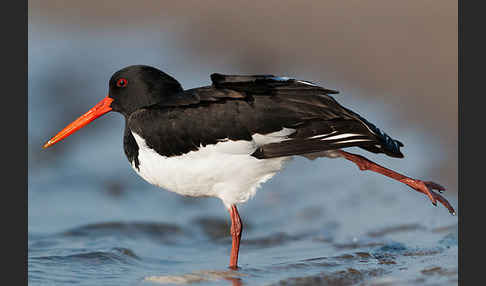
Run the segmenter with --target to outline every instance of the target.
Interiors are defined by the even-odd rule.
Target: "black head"
[[[182,87],[177,80],[165,73],[153,67],[142,65],[132,65],[124,68],[114,73],[109,82],[109,92],[108,97],[112,98],[111,108],[115,111],[122,113],[124,116],[128,116],[133,112],[143,107],[155,104],[163,100],[164,97],[175,93],[183,91]]]
[[[140,65],[135,65],[124,68],[113,74],[109,82],[109,94],[87,112],[71,123],[63,129],[42,147],[46,148],[53,145],[67,137],[88,124],[97,118],[111,111],[117,111],[127,117],[135,111],[143,107],[152,105],[163,101],[165,97],[182,91],[181,85],[172,77],[153,67]]]

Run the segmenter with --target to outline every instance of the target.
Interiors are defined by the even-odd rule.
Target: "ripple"
[[[294,235],[290,235],[286,233],[281,232],[277,232],[263,237],[246,239],[241,241],[241,245],[249,246],[257,248],[265,248],[275,246],[280,246],[287,243],[299,240],[306,236],[302,234]]]
[[[388,234],[410,231],[420,230],[424,230],[426,228],[425,227],[419,224],[403,224],[405,225],[392,226],[386,227],[379,230],[373,231],[368,232],[368,236],[373,237],[382,237]]]
[[[157,240],[161,240],[165,242],[171,242],[174,240],[174,236],[178,236],[185,233],[179,226],[173,224],[142,222],[105,222],[103,223],[91,224],[71,229],[62,233],[61,236],[74,237],[91,237],[89,238],[106,236],[113,237],[128,237],[145,236]]]
[[[439,244],[440,244],[447,247],[457,246],[458,244],[458,237],[457,233],[449,233],[441,239],[439,240]]]
[[[437,248],[435,249],[421,249],[409,250],[404,253],[403,252],[403,256],[430,256],[441,253],[442,251],[441,249]]]
[[[323,272],[319,274],[315,275],[288,278],[271,285],[287,285],[299,286],[308,285],[338,285],[343,286],[350,285],[354,285],[365,280],[366,279],[372,277],[377,277],[382,275],[386,273],[385,269],[379,268],[372,269],[366,270],[360,270],[353,268],[347,268],[346,270],[342,270],[333,272]]]
[[[449,232],[457,230],[458,226],[458,224],[453,224],[451,225],[439,227],[432,229],[432,232],[437,233]]]
[[[30,257],[29,260],[42,262],[65,263],[72,263],[76,262],[85,263],[103,263],[101,264],[113,262],[128,264],[134,260],[139,260],[139,258],[131,249],[123,248],[113,248],[107,251],[93,251],[68,255],[60,256],[62,255],[43,256],[37,257]]]
[[[437,267],[433,267],[422,270],[421,273],[425,275],[432,275],[449,276],[453,276],[457,275],[457,269],[447,269],[442,267],[436,266]]]
[[[371,237],[365,236],[358,239],[356,238],[351,241],[352,242],[338,243],[333,243],[333,245],[336,249],[343,250],[348,250],[362,248],[366,248],[382,246],[386,245],[386,242],[382,239],[378,239],[375,237]]]
[[[379,248],[374,252],[377,253],[392,253],[396,254],[403,253],[407,250],[407,248],[403,243],[395,242],[390,242]]]
[[[226,280],[231,281],[233,285],[240,285],[241,281],[239,277],[245,276],[245,274],[233,271],[207,271],[203,270],[186,274],[176,275],[169,275],[153,276],[145,277],[143,281],[148,281],[163,284],[188,284],[205,282],[222,280]]]
[[[328,268],[340,266],[341,264],[335,261],[331,261],[329,258],[325,257],[321,257],[317,258],[306,259],[296,262],[289,262],[271,266],[270,269],[274,271],[288,271],[298,269],[303,269],[301,270],[309,269],[314,267],[323,268]]]

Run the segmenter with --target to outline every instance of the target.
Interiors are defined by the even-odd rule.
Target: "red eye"
[[[116,84],[119,87],[126,87],[128,82],[125,78],[122,78],[118,79],[118,80]]]

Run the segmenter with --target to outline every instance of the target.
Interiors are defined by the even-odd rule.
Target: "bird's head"
[[[124,68],[114,73],[109,82],[109,90],[108,95],[88,111],[66,127],[44,144],[43,149],[51,146],[67,137],[88,124],[97,118],[111,111],[115,111],[120,113],[127,117],[135,111],[143,107],[152,105],[162,101],[164,97],[183,90],[179,82],[167,74],[153,67],[142,65],[132,65]]]
[[[140,108],[158,103],[166,96],[178,92],[182,91],[182,87],[177,80],[165,73],[153,67],[141,65],[134,65],[122,69],[114,73],[109,82],[109,91],[108,98],[112,99],[111,106],[112,110],[119,112],[127,117],[133,112]]]

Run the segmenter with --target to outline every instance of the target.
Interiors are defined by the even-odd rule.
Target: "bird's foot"
[[[437,206],[437,200],[445,207],[446,207],[451,214],[454,215],[456,214],[454,209],[448,201],[441,195],[435,192],[436,189],[439,193],[443,193],[445,190],[445,188],[439,184],[429,181],[424,181],[416,179],[408,178],[399,180],[403,183],[406,184],[415,190],[424,194],[428,197],[434,206]]]

